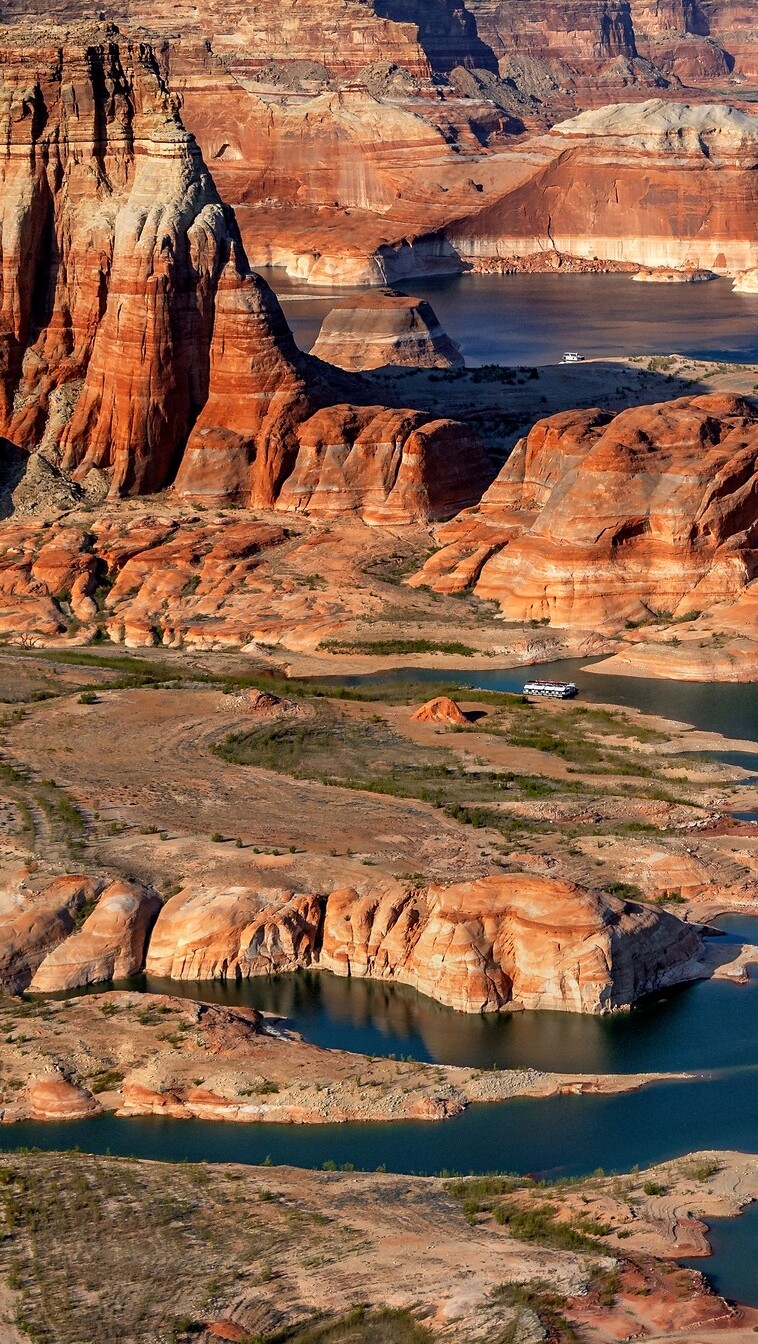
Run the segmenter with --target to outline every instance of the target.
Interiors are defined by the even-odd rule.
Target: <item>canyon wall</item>
[[[394,883],[360,894],[349,888],[323,896],[243,890],[188,889],[169,899],[155,924],[146,962],[147,973],[181,979],[238,978],[317,967],[336,973],[404,983],[462,1012],[498,1011],[512,1002],[522,1007],[600,1013],[627,1006],[648,992],[701,974],[699,932],[671,915],[555,881],[518,875],[408,892]]]
[[[340,443],[357,413],[351,399],[367,400],[364,386],[298,351],[273,292],[250,270],[232,210],[223,204],[194,138],[185,129],[152,47],[108,40],[80,48],[19,48],[6,56],[0,105],[2,270],[0,318],[0,427],[21,475],[26,453],[91,494],[146,494],[171,486],[191,496],[271,506],[298,462],[299,440],[310,417],[330,407],[331,437]],[[428,481],[427,459],[409,438],[425,425],[435,442],[435,422],[415,411],[411,422],[400,413],[382,479],[393,499],[392,516],[405,520],[400,462],[416,459],[408,516],[419,517],[418,484],[428,504],[437,487]],[[459,440],[447,437],[447,457],[464,484],[460,502],[473,502],[489,472],[485,457],[462,428]],[[362,440],[370,473],[373,444],[369,416]],[[374,416],[382,450],[388,439],[375,407]],[[408,453],[400,429],[407,423]]]
[[[511,1005],[527,1008],[603,1013],[626,1007],[645,994],[704,974],[700,930],[668,913],[557,881],[525,875],[504,875],[471,882],[409,890],[391,878],[380,878],[359,892],[351,887],[324,893],[197,885],[177,892],[162,905],[154,892],[138,883],[72,876],[27,885],[23,880],[0,893],[0,924],[5,952],[0,961],[0,986],[6,992],[54,992],[140,973],[182,980],[240,979],[313,967],[338,974],[407,984],[440,1002],[464,1012],[496,1012]]]
[[[476,263],[552,253],[639,266],[740,272],[754,265],[754,222],[758,208],[758,118],[727,106],[672,103],[656,99],[639,104],[621,104],[581,115],[560,124],[523,150],[524,179],[499,198],[445,229],[446,235],[463,257]]]

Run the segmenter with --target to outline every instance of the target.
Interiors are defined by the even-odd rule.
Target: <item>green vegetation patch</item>
[[[598,1250],[597,1238],[610,1230],[603,1225],[580,1220],[573,1223],[559,1220],[556,1209],[548,1204],[525,1207],[513,1201],[502,1200],[493,1208],[493,1216],[496,1222],[506,1227],[513,1237],[522,1240],[569,1251]]]
[[[443,748],[424,748],[398,734],[379,715],[372,719],[355,719],[333,706],[320,705],[309,719],[288,718],[231,734],[212,748],[219,757],[233,764],[257,766],[293,777],[356,790],[422,800],[447,809],[451,818],[475,825],[498,825],[504,819],[495,808],[477,812],[477,803],[496,803],[508,790],[516,796],[539,797],[582,787],[574,782],[549,782],[500,770],[468,770],[452,752]]]
[[[295,1327],[252,1337],[250,1344],[428,1344],[433,1340],[433,1335],[407,1311],[387,1308],[374,1311],[360,1304],[345,1315],[335,1318],[329,1318],[305,1327]]]
[[[439,653],[466,657],[475,655],[480,651],[461,642],[438,642],[425,639],[386,639],[373,641],[346,641],[333,640],[322,642],[318,649],[338,654],[378,656],[407,655],[433,653]]]

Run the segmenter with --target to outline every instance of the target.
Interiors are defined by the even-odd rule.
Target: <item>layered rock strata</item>
[[[548,254],[653,268],[739,272],[754,265],[752,226],[758,204],[758,118],[725,105],[693,105],[655,100],[639,104],[621,104],[585,113],[555,126],[546,136],[530,140],[520,182],[509,184],[499,200],[490,196],[480,210],[445,228],[445,235],[463,257],[473,262]]]
[[[399,981],[463,1012],[497,1011],[512,1003],[525,1007],[599,1013],[627,1006],[646,993],[702,974],[699,932],[676,918],[644,906],[592,894],[571,884],[524,876],[509,876],[444,887],[359,893],[349,888],[328,895],[204,889],[183,890],[167,902],[156,923],[146,961],[147,973],[183,979],[238,978],[315,966],[340,974]]]
[[[504,74],[523,56],[542,67],[542,79],[579,80],[582,94],[591,97],[588,82],[612,79],[614,62],[624,61],[632,84],[644,82],[653,73],[647,66],[686,84],[706,83],[729,75],[736,62],[749,68],[754,43],[745,14],[748,6],[733,3],[711,4],[697,0],[570,0],[562,5],[548,0],[526,6],[518,0],[469,0],[482,38],[490,45]]]
[[[389,365],[429,368],[448,368],[463,367],[464,361],[458,348],[445,333],[431,305],[425,301],[386,291],[346,300],[334,308],[324,320],[311,354],[344,369],[355,371],[381,368]]]
[[[691,617],[747,596],[756,573],[756,530],[758,526],[758,415],[750,402],[732,396],[704,396],[627,410],[616,416],[601,410],[565,412],[538,423],[516,449],[477,509],[457,519],[439,534],[444,545],[415,580],[451,592],[474,583],[477,595],[497,601],[508,620],[545,620],[558,625],[615,631],[633,622]]]
[[[102,886],[101,882],[84,876],[73,875],[57,878],[42,885],[22,880],[0,892],[0,989],[6,993],[19,993],[27,990],[38,967],[55,948],[75,932],[78,915],[95,900]]]
[[[233,213],[222,203],[194,138],[185,130],[152,48],[106,40],[83,48],[18,51],[4,65],[0,134],[8,149],[0,165],[2,183],[3,297],[0,312],[0,430],[17,456],[14,469],[23,477],[30,455],[90,494],[145,494],[171,486],[194,497],[271,506],[297,463],[300,431],[314,413],[339,402],[330,418],[330,441],[341,442],[366,391],[358,381],[347,383],[298,351],[277,301],[264,282],[250,272]],[[386,493],[394,491],[393,516],[403,511],[402,490],[384,462]],[[424,477],[425,459],[412,441],[406,448]],[[408,437],[429,419],[414,412]],[[468,493],[476,496],[475,467],[469,474]],[[369,458],[373,441],[367,421],[364,442]],[[466,472],[467,453],[461,450],[457,471]],[[406,441],[393,442],[400,462]]]
[[[107,886],[79,930],[54,948],[38,966],[30,986],[32,992],[47,993],[98,982],[125,979],[137,974],[143,969],[145,953],[150,929],[161,907],[161,901],[156,893],[138,883],[117,881]]]

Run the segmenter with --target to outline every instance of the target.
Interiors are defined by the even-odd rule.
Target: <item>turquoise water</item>
[[[260,1162],[269,1157],[276,1163],[318,1168],[327,1160],[371,1171],[384,1164],[392,1171],[415,1173],[507,1171],[551,1177],[588,1174],[600,1167],[607,1171],[624,1171],[701,1148],[728,1148],[758,1152],[758,1070],[754,1067],[707,1079],[663,1084],[616,1096],[568,1096],[473,1106],[454,1119],[437,1123],[418,1121],[381,1123],[301,1125],[224,1123],[154,1118],[118,1119],[110,1116],[61,1124],[28,1122],[0,1129],[0,1150],[29,1145],[52,1150],[79,1147],[86,1151],[168,1160]]]
[[[623,275],[538,275],[486,276],[468,275],[402,283],[396,288],[430,302],[447,333],[459,345],[469,367],[486,364],[536,365],[556,363],[568,347],[593,358],[676,352],[703,358],[750,362],[758,361],[758,295],[735,294],[728,279],[697,285],[639,285]],[[281,270],[267,269],[262,272],[281,298],[286,316],[301,349],[310,350],[325,315],[352,291],[319,291],[287,278]]]

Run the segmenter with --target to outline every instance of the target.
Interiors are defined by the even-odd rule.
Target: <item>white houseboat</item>
[[[543,680],[535,680],[525,683],[523,690],[524,695],[530,695],[563,699],[574,698],[578,693],[578,689],[575,683]]]

